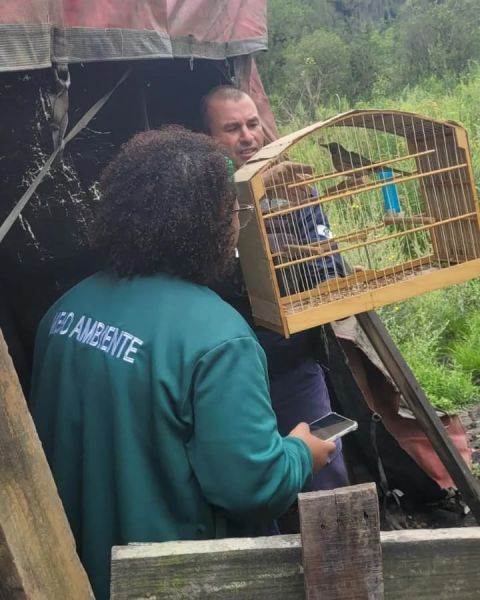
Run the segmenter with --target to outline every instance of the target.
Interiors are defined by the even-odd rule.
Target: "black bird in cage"
[[[319,145],[328,149],[331,155],[332,163],[336,171],[341,172],[352,169],[364,169],[363,174],[368,171],[377,173],[389,170],[401,175],[411,175],[411,173],[395,168],[390,165],[379,165],[376,163],[355,152],[348,150],[340,144],[336,142],[332,142],[330,143],[321,143]]]

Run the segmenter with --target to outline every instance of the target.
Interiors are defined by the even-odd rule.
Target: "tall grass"
[[[478,308],[480,301],[480,278],[465,283],[433,292],[396,304],[384,307],[379,312],[393,338],[433,405],[449,412],[455,412],[473,403],[480,402],[480,315]]]
[[[420,85],[411,88],[407,88],[397,98],[387,97],[384,93],[376,93],[370,103],[359,102],[353,105],[344,98],[338,97],[335,104],[318,106],[316,113],[316,119],[322,120],[344,111],[356,108],[396,109],[413,112],[433,118],[456,121],[463,125],[468,131],[476,175],[480,176],[480,65],[474,64],[468,74],[458,83],[450,82],[433,78]],[[285,134],[310,124],[307,113],[300,104],[296,109],[295,114],[289,115],[288,121],[284,123],[280,122],[281,133]],[[277,107],[281,102],[273,97],[273,107],[276,114],[282,111]]]

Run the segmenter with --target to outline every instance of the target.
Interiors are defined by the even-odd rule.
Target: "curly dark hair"
[[[208,285],[228,274],[234,261],[233,214],[236,196],[235,187],[223,153],[218,144],[208,136],[191,132],[179,126],[170,126],[161,129],[139,133],[122,146],[118,155],[103,171],[100,181],[101,203],[95,225],[94,242],[104,253],[106,266],[120,277],[129,277],[163,272],[181,277],[191,282]]]

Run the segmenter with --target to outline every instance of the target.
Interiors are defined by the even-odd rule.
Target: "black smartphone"
[[[329,441],[333,441],[358,428],[358,423],[341,415],[334,412],[331,412],[310,424],[310,430],[312,434],[323,440]]]

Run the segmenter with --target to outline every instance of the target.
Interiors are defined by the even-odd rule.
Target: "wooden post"
[[[0,330],[0,600],[85,600],[93,598],[89,582],[77,555],[72,534],[32,420],[4,339]]]
[[[375,485],[370,483],[340,489],[299,494],[299,503],[306,600],[382,600],[384,596],[378,503]]]
[[[374,348],[382,360],[402,395],[423,429],[442,462],[455,483],[479,524],[480,524],[480,486],[478,482],[473,476],[458,450],[447,434],[441,421],[416,380],[414,375],[392,340],[380,318],[373,312],[366,312],[357,315],[357,319]]]

